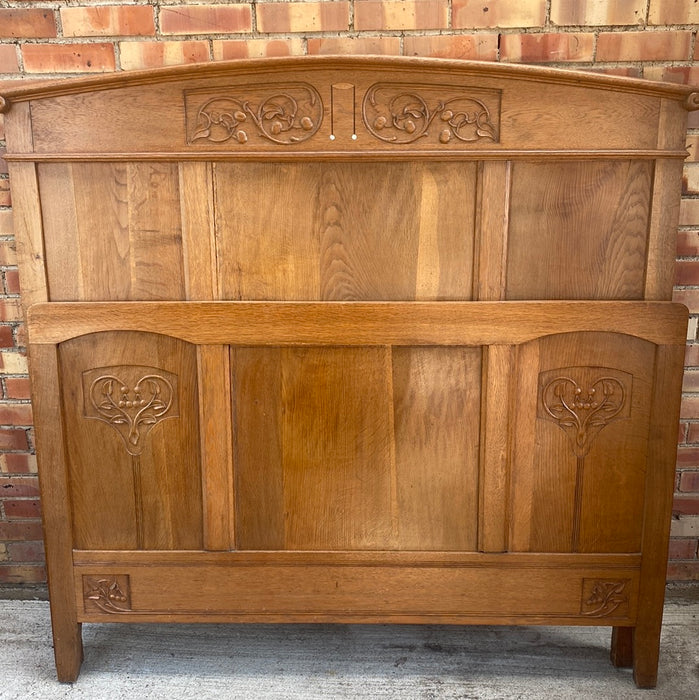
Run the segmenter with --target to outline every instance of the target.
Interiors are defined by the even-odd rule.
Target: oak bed
[[[687,110],[697,108],[697,96],[686,87],[524,66],[394,58],[306,57],[178,67],[16,87],[3,93],[14,215],[27,324],[58,679],[75,681],[82,661],[81,622],[346,622],[605,625],[612,628],[612,662],[633,668],[639,687],[656,684],[687,311],[670,302]]]

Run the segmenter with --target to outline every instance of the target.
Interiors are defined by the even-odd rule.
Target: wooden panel
[[[653,164],[644,161],[608,162],[517,163],[513,165],[506,295],[506,299],[641,299],[644,295],[644,264],[646,253]]]
[[[185,299],[177,167],[171,164],[143,163],[75,163],[71,164],[43,164],[39,170],[50,297],[52,301],[82,300],[83,301]]]
[[[569,333],[535,341],[520,348],[515,394],[518,408],[512,467],[512,503],[511,550],[518,551],[640,552],[650,411],[653,381],[649,369],[654,366],[654,346],[644,341],[617,334]]]
[[[201,471],[198,432],[197,369],[195,348],[175,339],[148,334],[106,333],[85,336],[63,344],[59,350],[70,474],[75,546],[81,548],[132,549],[136,548],[189,549],[202,547]]]
[[[521,567],[503,564],[390,566],[380,563],[355,566],[345,564],[287,565],[271,561],[261,565],[239,564],[135,566],[131,564],[75,567],[77,600],[82,621],[141,621],[154,620],[357,622],[439,622],[487,624],[632,624],[637,615],[638,571],[634,568],[596,566],[587,568],[582,564],[569,567],[547,566],[544,561]],[[129,592],[130,609],[109,609],[101,611],[84,599],[84,578],[115,580]],[[590,607],[590,588],[614,581],[621,589],[618,605]]]
[[[247,475],[251,470],[264,472],[267,481],[281,478],[282,484],[265,484],[265,498],[279,497],[273,509],[283,514],[283,536],[274,546],[279,549],[341,549],[392,548],[395,526],[395,484],[390,386],[390,356],[384,348],[349,349],[288,348],[278,351],[279,370],[264,371],[270,360],[268,351],[237,349],[236,356],[260,354],[261,378],[278,377],[279,385],[251,381],[244,371],[256,373],[254,357],[250,357],[236,367],[236,408],[255,403],[261,404],[265,413],[271,413],[269,433],[252,432],[259,420],[250,425],[241,422],[244,415],[236,413],[238,514],[257,509],[262,491],[247,489]],[[245,549],[269,536],[244,529],[245,520],[238,521],[238,548]],[[260,442],[278,442],[280,465],[260,463]],[[259,477],[253,477],[253,483],[259,484]],[[248,389],[243,396],[240,387]]]
[[[37,304],[27,313],[31,343],[56,343],[82,334],[110,330],[132,330],[167,334],[193,343],[270,346],[308,344],[323,345],[464,345],[519,344],[547,334],[568,332],[571,318],[576,318],[576,330],[628,333],[658,344],[685,344],[688,313],[683,304],[662,303],[611,302],[607,303],[547,301],[502,304],[497,302],[367,303],[269,303],[217,302],[107,303]]]
[[[478,465],[481,389],[481,348],[427,348],[396,348],[393,352],[393,383],[399,547],[404,549],[425,550],[431,549],[470,551],[476,550],[478,508]]]
[[[387,163],[283,164],[277,163],[215,164],[217,228],[220,237],[219,268],[222,298],[261,300],[396,300],[471,299],[472,292],[473,240],[475,193],[475,164],[415,163]]]

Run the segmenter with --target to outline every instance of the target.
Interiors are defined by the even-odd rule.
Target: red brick
[[[5,396],[9,399],[30,399],[30,380],[26,377],[7,377],[5,380]]]
[[[250,4],[238,4],[234,5],[182,5],[170,7],[161,7],[160,14],[160,26],[162,34],[210,34],[250,32],[252,28],[252,13]]]
[[[0,498],[39,497],[39,489],[38,478],[35,476],[22,476],[18,477],[0,477]]]
[[[10,191],[9,180],[5,179],[0,179],[0,206],[4,207],[11,205],[11,195]]]
[[[22,429],[8,428],[0,428],[0,450],[10,450],[25,451],[29,448],[26,431]]]
[[[349,27],[349,3],[341,1],[331,2],[269,2],[256,4],[257,28],[259,32],[270,33],[334,31],[347,31]]]
[[[334,54],[353,55],[375,54],[380,55],[400,55],[400,39],[396,37],[373,37],[361,36],[359,37],[315,38],[309,38],[307,42],[308,54],[313,55],[330,55]]]
[[[13,219],[11,210],[0,210],[0,235],[8,235],[13,234]]]
[[[37,473],[36,455],[24,453],[5,453],[0,456],[0,472],[10,474],[33,474]]]
[[[693,396],[683,396],[681,403],[681,418],[686,419],[692,419],[694,420],[699,419],[699,397]],[[699,463],[698,461],[694,463]]]
[[[0,37],[7,38],[51,38],[57,36],[56,25],[53,11],[49,9],[0,9]]]
[[[408,36],[404,37],[404,54],[410,56],[424,56],[456,59],[479,60],[486,60],[495,61],[498,57],[498,36],[494,34],[460,34],[458,35]]]
[[[692,559],[696,558],[697,550],[697,540],[691,539],[672,539],[669,544],[669,559],[673,560]]]
[[[16,326],[15,333],[16,347],[26,347],[27,343],[27,338],[26,327],[24,323],[20,323]]]
[[[680,285],[694,286],[699,285],[699,261],[689,260],[681,260],[676,262],[675,267],[675,284]]]
[[[31,403],[10,403],[0,402],[0,425],[21,426],[31,426],[33,423]]]
[[[448,28],[448,5],[446,0],[356,0],[355,5],[354,25],[356,30],[400,30],[433,29]]]
[[[682,515],[699,515],[699,496],[674,496],[672,509],[674,513]]]
[[[690,392],[694,393],[699,392],[699,371],[695,370],[696,371],[686,371],[684,375],[683,381],[683,385],[682,390],[685,392]]]
[[[20,521],[4,522],[0,521],[0,541],[16,541],[35,540],[42,539],[43,535],[41,522],[38,519],[34,521]]]
[[[17,260],[16,249],[14,241],[4,240],[0,240],[0,266],[17,266]]]
[[[18,542],[8,544],[7,549],[10,561],[19,563],[20,562],[26,563],[33,562],[43,562],[45,557],[43,541],[28,541],[26,542]]]
[[[594,45],[594,35],[590,33],[565,33],[547,34],[505,34],[501,36],[500,57],[503,61],[527,62],[531,63],[542,62],[566,62],[591,61],[593,57]]]
[[[688,425],[687,437],[686,442],[690,444],[699,444],[699,423],[694,422],[690,422]],[[687,466],[696,466],[691,464]]]
[[[8,520],[19,519],[32,519],[40,517],[41,512],[40,507],[40,503],[38,499],[9,499],[3,501],[4,509]]]
[[[673,581],[695,581],[699,580],[699,561],[695,562],[670,562],[667,571],[667,579]]]
[[[4,275],[5,277],[5,288],[7,294],[20,294],[19,273],[17,269],[13,269],[11,270],[6,270]]]
[[[0,583],[9,584],[17,584],[42,583],[46,581],[46,573],[44,565],[24,565],[20,566],[16,565],[0,565]]]
[[[680,474],[679,490],[682,492],[687,493],[699,492],[699,470],[695,471],[685,471]]]
[[[19,301],[18,299],[0,299],[0,322],[7,322],[20,321],[22,317],[22,313]]]
[[[687,441],[688,428],[689,424],[686,422],[680,422],[678,432],[678,444],[685,444]]]
[[[16,46],[12,44],[2,44],[0,47],[0,73],[15,73],[19,72],[19,65]]]
[[[0,325],[0,347],[5,348],[14,347],[14,341],[13,330],[11,326],[7,325]]]
[[[693,467],[699,464],[699,447],[687,447],[679,446],[677,452],[677,465],[680,467]]]
[[[581,2],[577,0],[552,0],[551,7],[551,22],[558,25],[581,25],[596,26],[619,25],[631,25],[643,23],[645,19],[646,0],[616,0],[612,2]]]
[[[293,39],[268,39],[238,40],[213,40],[213,50],[214,60],[222,60],[264,57],[280,57],[296,55],[301,55],[305,53],[303,41],[300,37]]]
[[[679,224],[682,226],[694,226],[699,225],[699,199],[692,199],[682,198],[680,206],[680,215]]]
[[[699,231],[682,231],[678,233],[677,240],[677,255],[680,257],[690,257],[699,256]]]
[[[121,42],[119,46],[120,52],[120,64],[122,69],[127,70],[144,69],[170,65],[190,64],[200,62],[206,62],[210,60],[208,41],[139,41]]]
[[[64,37],[85,36],[155,35],[155,26],[152,6],[146,6],[110,6],[61,8],[60,13]]]
[[[666,25],[675,24],[695,24],[699,23],[699,4],[694,0],[650,0],[649,23]]]
[[[93,72],[115,71],[115,62],[114,45],[110,43],[91,43],[89,44],[24,44],[22,48],[25,70],[29,73]]]
[[[478,2],[471,0],[453,0],[453,27],[459,28],[527,27],[534,27],[543,26],[545,22],[545,3],[538,0],[485,0]]]
[[[604,32],[599,35],[597,48],[596,61],[659,61],[684,60],[689,58],[691,37],[691,33],[687,31],[635,31],[631,32]]]

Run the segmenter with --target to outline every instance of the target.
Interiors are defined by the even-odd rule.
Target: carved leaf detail
[[[144,447],[144,438],[155,425],[168,418],[177,416],[176,376],[156,368],[129,366],[114,367],[100,368],[83,373],[84,410],[85,417],[100,420],[112,426],[120,435],[124,441],[128,453],[134,456],[140,455]]]
[[[397,144],[411,144],[424,137],[436,136],[439,143],[472,143],[484,138],[498,143],[499,95],[497,91],[475,91],[468,88],[456,88],[452,86],[415,86],[387,83],[377,83],[367,91],[363,104],[363,118],[365,126],[373,136],[385,142]],[[436,121],[439,126],[431,132],[431,127]]]
[[[630,375],[621,371],[589,368],[571,367],[544,373],[540,376],[541,392],[540,406],[544,409],[540,416],[556,423],[569,436],[574,453],[578,457],[583,457],[587,454],[596,435],[612,421],[629,416],[630,411],[629,388],[631,386]],[[590,372],[600,372],[595,375]]]
[[[602,617],[610,615],[616,611],[622,606],[627,606],[629,601],[626,589],[629,579],[621,580],[584,580],[584,586],[589,588],[587,593],[583,592],[583,602],[581,608],[581,614],[591,617]],[[592,587],[589,589],[590,583]]]
[[[193,121],[193,127],[188,124],[189,144],[202,140],[217,143],[235,141],[241,145],[247,143],[252,129],[257,131],[258,136],[280,145],[289,145],[307,140],[317,132],[322,122],[323,108],[319,94],[311,85],[303,83],[296,84],[260,86],[241,86],[226,93],[202,99],[197,92],[186,93],[188,123]],[[250,93],[245,96],[239,93]]]

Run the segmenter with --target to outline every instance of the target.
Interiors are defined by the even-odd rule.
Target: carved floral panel
[[[588,453],[597,435],[611,422],[630,417],[631,404],[632,375],[620,370],[602,367],[564,367],[540,373],[538,412],[538,417],[553,422],[567,434],[576,457],[582,458]]]
[[[376,83],[365,94],[362,106],[362,116],[365,127],[374,137],[387,143],[398,144],[409,144],[424,140],[421,145],[447,145],[459,147],[477,142],[498,143],[500,139],[500,91],[477,88],[434,85],[391,83]]]
[[[131,612],[131,600],[129,575],[90,576],[84,575],[82,579],[83,583],[83,596],[85,611],[90,612],[123,613]]]
[[[280,145],[291,145],[307,141],[319,130],[323,117],[323,103],[316,89],[307,83],[289,83],[287,84],[245,85],[211,91],[185,91],[185,103],[187,143],[191,145],[206,144],[240,146],[254,146],[262,142]]]
[[[146,436],[160,421],[178,416],[177,376],[158,368],[132,365],[119,365],[88,370],[82,373],[84,417],[106,422],[120,435],[129,454],[133,456],[139,456],[144,449]]]
[[[629,616],[629,587],[630,579],[591,579],[585,578],[583,582],[583,587],[581,601],[581,614],[590,617],[604,617],[612,615],[619,617]]]

